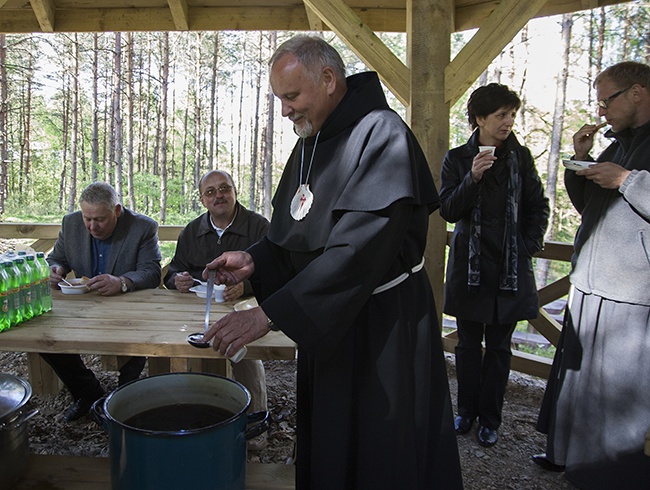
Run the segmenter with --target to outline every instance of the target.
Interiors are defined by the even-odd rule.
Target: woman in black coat
[[[441,172],[441,217],[455,225],[448,261],[445,290],[444,313],[457,317],[458,343],[456,350],[456,363],[458,386],[458,415],[454,421],[457,434],[469,433],[475,419],[479,418],[478,443],[489,448],[497,442],[504,395],[510,369],[512,333],[518,321],[537,317],[539,306],[531,259],[533,254],[541,250],[549,215],[549,206],[530,151],[519,143],[512,131],[516,114],[521,104],[519,97],[504,85],[493,83],[474,90],[467,104],[468,120],[474,132],[467,143],[446,153]],[[493,146],[479,151],[479,146]],[[485,338],[485,355],[481,348]]]

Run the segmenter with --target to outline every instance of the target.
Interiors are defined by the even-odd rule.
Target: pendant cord
[[[308,170],[308,173],[306,177],[305,184],[308,183],[311,170],[315,153],[315,151],[320,133],[320,131],[318,131],[317,135],[316,135]],[[300,174],[299,185],[302,185],[303,166],[304,162],[304,156],[305,138],[303,138],[302,141],[301,163]]]

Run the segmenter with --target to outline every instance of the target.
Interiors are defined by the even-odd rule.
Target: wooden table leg
[[[41,357],[38,353],[27,352],[28,362],[29,382],[31,386],[33,394],[40,395],[50,394],[57,395],[63,386],[63,384],[49,365]]]

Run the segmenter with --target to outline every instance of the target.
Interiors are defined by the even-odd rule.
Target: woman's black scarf
[[[518,286],[518,272],[517,268],[518,258],[517,236],[518,226],[518,211],[521,194],[521,186],[519,180],[519,166],[516,151],[508,151],[506,161],[509,172],[505,213],[505,225],[503,247],[504,252],[499,280],[499,290],[516,294]],[[468,273],[468,291],[478,291],[481,279],[480,264],[481,242],[481,209],[482,193],[479,192],[476,206],[472,209],[470,227]]]

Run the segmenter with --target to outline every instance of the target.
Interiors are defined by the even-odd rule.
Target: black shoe
[[[82,398],[77,400],[64,411],[63,417],[66,422],[72,422],[77,420],[81,418],[88,413],[94,401],[86,398]]]
[[[477,436],[478,443],[482,446],[486,447],[490,447],[497,443],[498,437],[497,431],[488,428],[480,425]]]
[[[536,454],[531,457],[534,462],[545,470],[550,471],[557,472],[561,472],[565,471],[565,465],[559,465],[554,463],[549,459],[545,453],[540,454]]]
[[[475,420],[468,417],[457,416],[454,421],[455,432],[460,435],[466,434],[470,431],[472,426]]]

